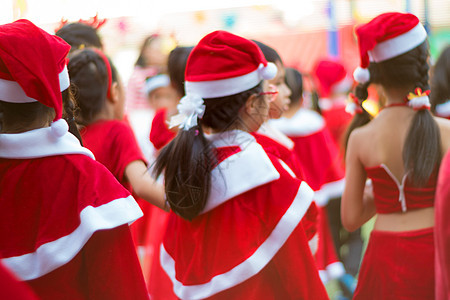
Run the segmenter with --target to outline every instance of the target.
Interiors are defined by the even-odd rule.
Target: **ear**
[[[258,112],[258,109],[261,105],[261,100],[256,94],[252,94],[247,100],[245,104],[245,112],[250,115],[254,115],[253,114]]]
[[[120,89],[118,82],[112,82],[112,84],[110,90],[110,97],[106,99],[114,104],[118,102],[119,100],[119,87]]]

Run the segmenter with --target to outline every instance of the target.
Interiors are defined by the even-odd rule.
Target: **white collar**
[[[56,137],[52,132],[50,127],[46,127],[20,133],[8,134],[0,134],[0,157],[3,158],[22,159],[37,158],[57,155],[72,154],[82,154],[95,159],[93,153],[88,149],[81,146],[78,140],[75,136],[68,132],[61,137]]]
[[[283,117],[279,119],[269,121],[272,126],[280,131],[289,137],[306,136],[317,132],[321,130],[325,127],[325,122],[322,116],[316,112],[308,109],[301,108],[290,118]]]
[[[436,105],[435,110],[437,116],[446,118],[449,117],[450,117],[450,99],[444,103]]]
[[[274,140],[288,149],[291,150],[294,148],[294,143],[292,140],[279,130],[271,125],[271,123],[267,122],[266,122],[258,129],[257,133],[268,137]]]

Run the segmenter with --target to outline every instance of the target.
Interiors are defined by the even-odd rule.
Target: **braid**
[[[364,108],[361,103],[368,98],[368,88],[371,82],[370,81],[365,83],[357,85],[355,89],[355,96],[358,98],[360,107],[361,107],[362,111],[361,113],[357,113],[353,118],[347,129],[345,136],[344,143],[344,149],[347,149],[348,142],[351,132],[355,129],[364,125],[365,125],[371,121],[372,117]],[[372,71],[371,76],[372,78]]]
[[[408,132],[403,149],[402,153],[405,170],[412,175],[408,177],[415,185],[420,186],[425,185],[433,172],[439,170],[441,158],[441,138],[439,128],[432,116],[429,110],[422,109],[415,114]],[[425,42],[411,51],[411,57],[415,60],[414,68],[415,66],[416,81],[415,86],[425,90],[429,90],[428,77],[428,72],[429,68],[428,61],[428,44]]]
[[[91,123],[95,116],[100,112],[104,105],[106,100],[108,89],[108,75],[105,63],[101,57],[94,51],[90,49],[85,49],[76,51],[71,55],[68,66],[69,71],[69,75],[74,86],[74,92],[75,98],[81,110],[80,115],[81,118],[77,119],[77,122],[84,125]]]

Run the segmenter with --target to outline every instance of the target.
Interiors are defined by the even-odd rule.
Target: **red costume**
[[[157,150],[159,150],[167,144],[176,136],[176,132],[171,131],[168,127],[166,121],[167,109],[163,108],[156,112],[152,122],[149,139]]]
[[[138,145],[132,129],[125,121],[113,120],[101,120],[87,126],[80,131],[84,146],[93,152],[97,161],[103,164],[114,176],[120,183],[132,193],[132,188],[125,175],[125,168],[132,162],[138,160],[145,162],[143,155]],[[132,229],[133,238],[138,245],[143,245],[149,220],[149,215],[151,204],[141,199],[137,198],[138,204],[145,213],[145,216],[133,224]]]
[[[332,139],[322,117],[318,114],[312,111],[304,109],[300,109],[291,119],[283,118],[270,121],[270,125],[287,135],[294,143],[294,151],[300,163],[304,176],[305,180],[315,192],[314,199],[319,208],[318,224],[319,238],[316,259],[321,277],[324,282],[342,276],[345,272],[344,268],[337,256],[331,236],[327,215],[324,207],[330,199],[336,198],[341,196],[344,185],[344,172],[341,165],[339,152]]]
[[[449,216],[450,208],[450,187],[449,183],[450,173],[450,152],[448,152],[441,164],[436,195],[435,212],[435,248],[436,257],[435,262],[436,290],[436,299],[439,300],[450,299],[450,232],[450,220]]]
[[[298,180],[292,172],[286,169],[277,157],[266,153],[250,134],[240,131],[232,131],[210,137],[216,149],[219,163],[212,172],[212,184],[209,198],[203,212],[193,220],[189,222],[172,213],[169,218],[168,227],[161,250],[161,264],[173,282],[176,295],[181,298],[201,299],[205,298],[218,299],[240,298],[245,299],[328,299],[325,289],[319,278],[303,227],[299,225],[312,201],[313,193],[307,184]]]
[[[147,299],[147,293],[128,227],[129,223],[142,216],[142,213],[134,200],[124,188],[119,184],[105,167],[94,161],[92,153],[79,145],[78,140],[69,133],[55,139],[51,128],[44,128],[17,134],[0,134],[0,201],[3,214],[0,220],[2,229],[0,240],[4,241],[0,254],[3,263],[20,279],[28,282],[38,296],[44,299],[59,299],[63,298],[80,299]]]

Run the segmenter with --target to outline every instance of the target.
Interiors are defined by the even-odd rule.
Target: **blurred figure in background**
[[[435,64],[433,70],[431,80],[431,92],[430,94],[431,110],[437,116],[445,118],[450,119],[450,45],[443,50]]]

